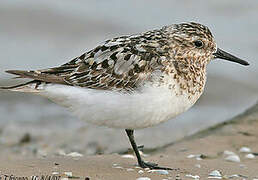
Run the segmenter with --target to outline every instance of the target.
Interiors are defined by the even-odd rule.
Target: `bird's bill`
[[[248,62],[243,60],[228,53],[218,48],[217,47],[217,51],[213,54],[215,58],[218,58],[230,61],[241,64],[246,66],[250,64]]]

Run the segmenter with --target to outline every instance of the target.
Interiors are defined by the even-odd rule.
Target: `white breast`
[[[165,86],[161,87],[146,86],[141,92],[136,92],[133,94],[126,94],[122,93],[76,87],[56,84],[48,84],[44,86],[43,90],[40,94],[47,97],[58,104],[67,107],[79,118],[93,124],[115,128],[132,129],[136,129],[143,128],[155,125],[168,120],[185,111],[193,105],[200,96],[202,94],[199,94],[189,100],[187,95],[177,95],[173,90],[169,89]]]

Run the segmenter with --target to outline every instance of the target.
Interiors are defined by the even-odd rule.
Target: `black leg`
[[[138,148],[134,139],[134,130],[131,130],[127,129],[125,130],[128,136],[133,149],[136,155],[138,161],[138,165],[143,168],[158,169],[168,170],[172,170],[171,168],[161,167],[158,166],[158,164],[146,162],[143,161],[140,155]]]

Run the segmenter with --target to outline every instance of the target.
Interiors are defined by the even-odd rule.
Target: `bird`
[[[193,22],[184,22],[186,23],[172,24],[156,29],[136,34],[122,36],[107,40],[96,47],[62,65],[51,68],[36,70],[9,70],[5,72],[18,76],[16,78],[26,78],[31,80],[25,83],[7,87],[0,87],[6,90],[31,93],[45,97],[62,106],[66,107],[76,116],[82,120],[99,126],[103,126],[120,129],[125,129],[131,145],[137,158],[138,165],[142,168],[159,169],[171,170],[171,168],[159,166],[155,163],[144,161],[141,156],[134,137],[134,130],[150,127],[167,121],[184,112],[194,105],[203,93],[206,81],[206,73],[207,65],[215,59],[222,59],[248,66],[248,62],[230,54],[217,47],[214,37],[208,27],[199,23]]]

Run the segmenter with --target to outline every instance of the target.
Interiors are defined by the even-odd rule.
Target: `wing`
[[[61,66],[53,68],[35,71],[8,71],[6,72],[18,75],[22,78],[29,78],[45,82],[65,84],[70,85],[98,89],[132,90],[138,88],[147,81],[151,79],[152,72],[160,68],[162,59],[168,58],[168,45],[166,36],[159,30],[154,30],[142,34],[130,36],[123,36],[109,40],[92,50],[80,56]]]

